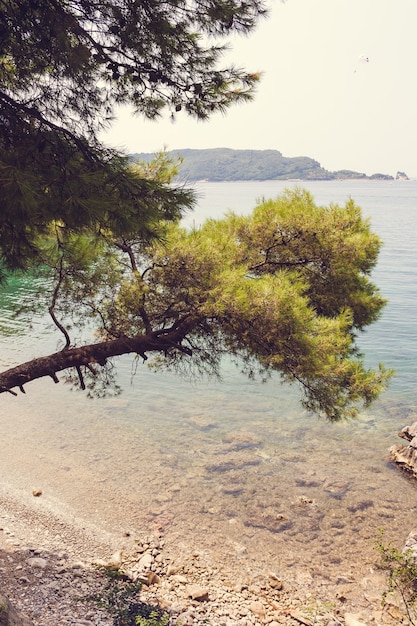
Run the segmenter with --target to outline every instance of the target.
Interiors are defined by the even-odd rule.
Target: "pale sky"
[[[262,71],[263,75],[253,102],[232,106],[225,115],[216,114],[208,122],[198,122],[180,115],[174,123],[167,117],[155,122],[149,122],[134,116],[127,110],[121,110],[111,129],[103,138],[110,145],[132,152],[157,152],[165,147],[169,150],[191,148],[277,149],[286,157],[310,156],[328,170],[349,169],[371,174],[377,172],[395,175],[398,170],[404,171],[411,177],[417,177],[417,0],[272,0],[270,14],[250,37],[234,37],[226,60],[250,71]]]

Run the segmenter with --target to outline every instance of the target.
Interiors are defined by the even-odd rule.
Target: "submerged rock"
[[[250,448],[256,448],[261,447],[263,443],[262,439],[253,433],[248,431],[232,431],[228,433],[223,436],[223,443],[229,444],[229,451],[238,451]]]
[[[214,463],[208,464],[204,467],[208,473],[217,473],[221,474],[235,470],[238,471],[242,470],[250,466],[258,466],[262,463],[260,458],[241,452],[232,452],[223,456],[222,459]]]

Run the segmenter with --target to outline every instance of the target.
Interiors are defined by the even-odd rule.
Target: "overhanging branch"
[[[190,351],[181,346],[181,342],[194,324],[189,321],[184,328],[176,330],[161,337],[157,337],[154,333],[132,337],[125,337],[79,347],[67,348],[58,352],[23,363],[0,374],[0,393],[9,392],[14,394],[11,390],[16,387],[23,391],[23,386],[31,381],[45,377],[50,377],[58,383],[57,373],[70,368],[74,368],[79,372],[82,365],[94,372],[94,364],[104,366],[109,358],[131,353],[139,354],[145,357],[146,352],[166,352],[170,350],[177,349],[188,354]]]

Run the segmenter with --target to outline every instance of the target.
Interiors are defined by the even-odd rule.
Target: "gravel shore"
[[[53,510],[39,497],[13,493],[2,487],[0,491],[0,591],[37,626],[111,626],[114,619],[86,598],[101,591],[107,579],[100,572],[100,567],[111,564],[124,570],[132,580],[145,581],[140,597],[141,601],[157,604],[170,614],[170,624],[181,626],[259,626],[263,625],[372,626],[401,623],[402,616],[395,602],[382,609],[381,600],[386,584],[384,574],[372,570],[361,580],[350,580],[341,576],[337,580],[325,581],[313,580],[308,571],[299,572],[295,581],[281,579],[278,572],[267,572],[261,576],[229,568],[223,563],[213,564],[206,554],[187,548],[186,537],[180,546],[166,545],[162,532],[149,535],[132,532],[119,537],[108,534],[96,527],[74,519],[67,519]]]

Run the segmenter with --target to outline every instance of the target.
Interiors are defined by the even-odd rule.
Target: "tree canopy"
[[[236,360],[248,375],[277,376],[301,386],[305,406],[334,420],[354,414],[359,403],[369,404],[384,387],[390,374],[383,369],[367,370],[356,346],[356,334],[377,318],[385,302],[369,278],[381,244],[352,200],[344,206],[317,207],[309,194],[301,189],[259,204],[250,216],[229,215],[190,231],[181,227],[180,216],[195,203],[192,191],[172,184],[176,169],[163,154],[150,164],[134,163],[127,156],[103,146],[97,134],[111,119],[117,105],[132,103],[137,113],[154,119],[165,110],[174,117],[182,111],[201,119],[251,97],[259,76],[234,67],[219,68],[225,37],[234,32],[249,33],[266,10],[262,0],[0,0],[0,273],[21,269],[39,273],[46,280],[38,299],[30,305],[47,309],[63,340],[59,352],[24,363],[0,374],[0,392],[11,392],[45,375],[58,382],[58,372],[74,372],[77,383],[95,393],[113,386],[111,358],[129,352],[160,366],[217,375],[224,355]],[[85,335],[78,345],[71,331],[74,327]]]
[[[352,200],[344,206],[317,207],[309,192],[299,189],[259,204],[249,216],[230,214],[220,220],[208,220],[200,229],[186,230],[177,223],[165,222],[163,238],[146,243],[109,236],[95,241],[84,235],[71,236],[62,250],[53,237],[44,249],[44,268],[48,265],[54,279],[54,288],[48,296],[50,311],[63,334],[65,345],[60,352],[19,366],[0,375],[0,388],[5,391],[42,376],[56,377],[56,373],[67,368],[75,368],[82,386],[97,385],[96,366],[105,366],[109,358],[131,352],[158,366],[214,375],[219,374],[221,359],[226,355],[236,361],[249,376],[278,374],[283,381],[300,384],[306,408],[335,420],[355,414],[358,403],[368,405],[384,387],[390,374],[382,366],[376,371],[366,369],[355,344],[356,334],[378,317],[385,302],[368,277],[376,261],[380,243]],[[69,320],[79,330],[82,325],[94,328],[95,342],[73,347],[69,333],[59,320]]]
[[[251,98],[258,76],[234,67],[218,68],[226,44],[218,42],[234,32],[249,33],[265,10],[262,0],[34,0],[0,0],[0,184],[1,188],[0,251],[3,268],[27,267],[27,261],[37,255],[36,237],[46,232],[51,220],[59,220],[62,227],[78,231],[86,226],[97,230],[109,228],[127,236],[140,229],[146,235],[155,219],[176,217],[193,202],[191,194],[183,189],[170,189],[149,179],[142,179],[129,169],[129,158],[100,144],[97,135],[111,120],[117,105],[132,104],[136,113],[155,119],[164,109],[174,116],[181,111],[201,119],[216,111],[225,111],[230,104]]]

